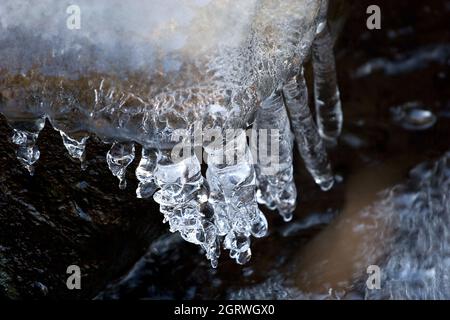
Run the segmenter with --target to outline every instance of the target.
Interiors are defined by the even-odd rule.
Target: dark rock
[[[161,222],[162,218],[157,207],[153,201],[136,199],[135,190],[137,184],[133,177],[134,167],[129,167],[129,187],[124,191],[119,190],[117,179],[110,174],[105,159],[108,146],[92,138],[88,141],[87,154],[88,169],[84,172],[80,168],[80,164],[69,157],[58,134],[48,124],[41,134],[38,143],[41,153],[41,158],[37,164],[35,174],[31,178],[15,157],[15,147],[9,140],[12,131],[7,125],[4,118],[0,115],[0,298],[20,299],[25,298],[60,298],[65,299],[92,298],[110,280],[124,273],[145,251],[151,241],[165,230]],[[69,276],[66,272],[69,265],[78,265],[81,270],[81,290],[69,290],[66,285],[66,281]]]

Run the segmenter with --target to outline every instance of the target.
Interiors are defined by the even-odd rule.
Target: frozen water
[[[138,166],[136,170],[136,176],[139,181],[138,187],[136,191],[137,198],[148,198],[152,196],[155,191],[157,187],[155,181],[154,175],[154,171],[156,166],[157,155],[157,151],[153,149],[149,149],[143,148],[142,153],[141,159]]]
[[[126,189],[126,182],[125,177],[127,168],[135,158],[135,147],[134,143],[117,143],[116,141],[108,152],[106,158],[108,166],[114,176],[116,176],[120,181],[119,185],[120,189]]]
[[[24,166],[29,172],[32,176],[34,169],[33,164],[38,160],[40,156],[40,152],[35,144],[38,137],[38,133],[31,133],[14,129],[14,133],[12,137],[12,142],[18,145],[17,154],[18,159]]]
[[[187,128],[196,120],[208,127],[216,126],[241,128],[253,122],[258,102],[264,100],[287,78],[296,74],[309,51],[315,34],[319,0],[261,0],[237,1],[211,0],[202,4],[187,0],[153,1],[132,1],[125,6],[119,0],[79,1],[82,22],[80,30],[69,30],[66,26],[66,8],[72,3],[68,1],[45,0],[40,2],[4,0],[0,5],[0,57],[0,83],[2,99],[0,110],[3,114],[22,116],[25,111],[31,115],[46,113],[53,125],[63,117],[64,126],[55,125],[73,138],[71,132],[87,131],[111,141],[133,140],[148,147],[171,146],[170,135],[174,129]],[[39,108],[30,109],[33,105],[27,101],[31,97],[39,104]],[[38,25],[40,33],[34,32]],[[218,105],[221,113],[216,112]]]
[[[332,44],[325,29],[327,0],[209,0],[205,1],[181,0],[129,1],[126,5],[120,0],[77,1],[80,11],[80,29],[67,28],[68,14],[65,10],[74,3],[67,0],[20,1],[2,0],[0,6],[0,110],[14,130],[13,142],[18,145],[18,160],[31,172],[40,155],[36,142],[46,118],[60,134],[70,156],[81,161],[84,169],[85,150],[89,137],[94,136],[113,146],[106,155],[107,164],[113,175],[119,179],[121,190],[126,187],[126,169],[135,159],[135,145],[142,145],[141,158],[135,173],[139,183],[136,194],[140,198],[153,197],[160,205],[161,211],[172,232],[178,231],[183,238],[202,247],[212,265],[216,267],[221,243],[238,263],[245,263],[251,258],[250,237],[263,237],[267,232],[267,220],[259,209],[256,199],[270,208],[277,209],[286,221],[291,220],[297,196],[292,167],[293,130],[296,141],[308,170],[322,189],[327,190],[334,184],[322,138],[334,138],[339,133],[342,119],[336,81]],[[279,153],[279,161],[274,172],[269,173],[267,164],[252,156],[245,137],[227,140],[227,152],[239,151],[243,156],[236,162],[218,163],[218,151],[204,145],[202,140],[193,142],[198,150],[204,147],[209,157],[206,181],[201,174],[199,159],[194,155],[178,162],[171,158],[170,150],[178,143],[173,139],[179,129],[184,129],[190,137],[198,130],[198,122],[201,129],[214,129],[224,134],[228,129],[254,128],[268,131],[268,141],[276,141],[271,153]],[[315,94],[319,112],[316,125],[308,108],[302,66],[312,49],[315,77]],[[300,75],[298,85],[292,82]],[[261,141],[265,135],[256,134]]]
[[[20,162],[29,172],[32,176],[34,173],[34,165],[38,160],[40,156],[40,152],[36,144],[39,134],[45,125],[45,117],[39,118],[29,122],[16,120],[10,121],[10,125],[13,127],[13,131],[12,142],[18,146],[17,151],[17,157]]]
[[[311,174],[318,185],[325,191],[330,190],[334,183],[334,179],[328,159],[326,150],[323,142],[317,130],[308,105],[308,93],[302,70],[298,78],[292,80],[285,86],[283,91],[290,116],[293,131],[296,137],[298,148],[306,167]]]
[[[323,138],[330,140],[336,140],[340,134],[342,129],[343,120],[339,89],[337,83],[335,61],[333,50],[333,40],[330,33],[327,20],[328,2],[322,1],[319,17],[319,23],[316,32],[317,34],[313,43],[312,50],[312,56],[314,75],[314,92],[317,121],[319,132]]]
[[[210,218],[206,215],[207,207],[207,203],[201,195],[206,193],[204,186],[204,180],[201,174],[201,169],[200,164],[195,155],[175,163],[171,159],[170,152],[164,152],[162,151],[158,153],[156,167],[154,173],[155,182],[160,189],[153,196],[155,201],[160,204],[160,210],[164,215],[164,221],[169,223],[171,232],[179,232],[182,237],[187,241],[201,246],[206,252],[206,257],[210,260],[213,267],[217,267],[217,261],[220,251],[216,226],[212,222]]]
[[[263,132],[269,134],[264,142],[259,141],[259,153],[265,152],[264,157],[258,157],[258,162],[255,167],[257,175],[258,195],[258,202],[265,204],[269,209],[277,209],[285,221],[290,221],[296,204],[297,190],[293,178],[292,149],[293,151],[293,136],[290,127],[288,115],[284,103],[282,95],[278,92],[263,102],[261,108],[258,110],[254,127],[255,134]],[[263,159],[271,159],[270,155],[266,154],[271,152],[275,152],[278,159],[277,163],[268,163]],[[279,150],[275,150],[273,144],[277,141]],[[262,139],[266,135],[262,135],[257,138]],[[270,142],[271,148],[267,148]],[[275,128],[279,129],[277,131],[273,130]]]
[[[211,148],[207,148],[208,158],[207,180],[210,188],[210,196],[209,200],[214,210],[214,217],[217,222],[219,233],[225,236],[224,247],[230,250],[230,257],[234,258],[239,264],[244,264],[250,259],[251,251],[249,247],[250,243],[250,235],[257,237],[261,237],[265,235],[267,231],[267,221],[265,217],[258,207],[256,200],[256,175],[254,170],[252,156],[249,149],[246,145],[242,157],[233,163],[227,163],[223,158],[228,153],[234,153],[240,144],[233,140],[231,141],[226,141],[225,153],[221,147],[215,149]],[[245,135],[243,134],[234,139],[245,139]]]
[[[67,150],[70,156],[81,161],[82,166],[83,170],[85,167],[84,168],[85,153],[86,143],[89,137],[84,137],[79,141],[75,139],[68,136],[65,132],[61,131],[60,130],[60,134],[63,140],[63,143]]]

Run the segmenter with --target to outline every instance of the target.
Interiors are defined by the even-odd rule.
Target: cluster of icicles
[[[171,150],[148,148],[144,146],[136,174],[139,184],[136,193],[138,198],[152,198],[158,203],[171,232],[178,232],[186,241],[202,246],[213,267],[217,266],[221,246],[228,250],[230,257],[240,264],[248,262],[251,257],[251,236],[258,238],[267,234],[267,220],[258,207],[258,202],[279,213],[285,221],[291,220],[296,204],[297,192],[293,177],[293,149],[294,137],[305,165],[317,184],[324,190],[331,189],[334,180],[323,139],[335,139],[339,135],[342,124],[342,114],[336,79],[332,43],[328,30],[322,26],[312,48],[317,126],[308,107],[308,94],[303,73],[282,86],[263,102],[257,110],[253,128],[256,134],[262,130],[278,129],[279,149],[279,163],[276,172],[265,170],[267,164],[253,161],[252,154],[245,138],[237,137],[224,143],[225,152],[235,152],[240,143],[245,145],[243,157],[233,164],[223,164],[223,148],[203,147],[207,155],[207,166],[206,177],[202,177],[200,160],[194,155],[175,162],[171,158]],[[40,154],[35,142],[47,118],[61,135],[65,146],[71,157],[84,161],[87,136],[74,138],[68,135],[47,115],[35,121],[17,124],[10,123],[14,130],[12,141],[18,146],[17,153],[18,160],[33,174],[33,167]],[[106,157],[108,165],[113,175],[119,179],[121,189],[126,188],[125,171],[135,158],[135,143],[118,141],[113,144]]]

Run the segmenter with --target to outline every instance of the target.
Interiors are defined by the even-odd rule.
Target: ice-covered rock
[[[153,197],[161,206],[161,210],[173,231],[178,231],[186,240],[203,246],[211,263],[216,266],[220,242],[230,251],[230,255],[240,263],[247,262],[251,255],[250,236],[261,237],[267,232],[267,222],[256,202],[257,188],[259,200],[270,208],[277,208],[285,220],[290,220],[296,201],[296,190],[293,180],[291,127],[307,169],[322,189],[327,190],[333,185],[333,180],[322,138],[337,138],[342,123],[332,47],[326,24],[327,0],[182,0],[130,1],[126,4],[118,0],[78,1],[75,6],[68,0],[19,1],[5,0],[0,3],[0,110],[14,130],[13,140],[18,146],[17,157],[31,173],[40,155],[36,142],[46,118],[60,134],[70,156],[81,161],[84,169],[85,150],[89,137],[95,136],[112,146],[106,156],[109,169],[119,179],[121,190],[126,186],[126,168],[134,161],[136,144],[143,147],[142,156],[136,172],[139,184],[136,194],[141,198]],[[177,160],[170,154],[177,142],[174,138],[180,130],[186,130],[185,138],[197,134],[199,122],[201,134],[210,128],[224,134],[228,130],[245,130],[251,126],[271,133],[269,140],[278,136],[279,150],[271,150],[281,160],[276,170],[269,174],[263,170],[264,164],[247,145],[246,139],[239,139],[244,161],[222,167],[213,156],[208,160],[208,185],[203,186],[204,179],[201,174],[201,160],[197,155]],[[316,78],[315,87],[318,125],[313,122],[306,101],[306,87],[303,82],[302,67],[312,50]],[[202,209],[209,202],[215,211],[207,219]],[[207,147],[201,137],[192,143],[195,148]],[[279,118],[270,119],[263,112],[279,112]],[[265,136],[257,132],[258,138],[261,142]],[[216,152],[206,148],[207,153]]]

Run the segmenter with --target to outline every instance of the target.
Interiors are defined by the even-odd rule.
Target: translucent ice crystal
[[[38,160],[40,156],[40,152],[36,144],[39,134],[44,127],[45,123],[45,118],[39,118],[31,122],[17,121],[13,121],[9,123],[13,128],[12,142],[18,146],[16,153],[18,159],[23,166],[29,171],[30,175],[34,175],[34,165]]]
[[[68,152],[71,157],[80,160],[83,170],[85,167],[84,168],[85,153],[86,143],[89,137],[83,137],[79,140],[72,138],[64,132],[60,130],[60,134],[63,140],[63,143]]]
[[[329,140],[334,140],[341,134],[343,119],[339,88],[337,82],[335,60],[333,52],[333,47],[334,43],[330,32],[327,20],[328,0],[322,1],[318,25],[315,39],[312,46],[312,56],[314,75],[314,93],[318,128],[322,137]]]
[[[155,181],[154,172],[156,165],[157,155],[157,151],[153,149],[142,148],[142,152],[141,159],[138,166],[136,170],[136,176],[139,181],[138,187],[136,191],[137,198],[147,198],[151,197],[154,193],[157,187]]]
[[[238,264],[245,264],[251,258],[250,240],[250,236],[261,237],[265,235],[267,231],[267,221],[265,217],[258,207],[256,200],[256,175],[254,170],[252,157],[249,148],[245,142],[245,133],[241,135],[226,143],[224,151],[222,148],[206,148],[208,155],[208,167],[206,175],[210,190],[210,195],[209,200],[214,210],[214,217],[220,235],[225,235],[224,245],[226,249],[230,249],[230,257],[234,258]],[[231,155],[242,155],[233,161],[229,161]],[[240,148],[244,150],[237,150]]]
[[[207,209],[207,200],[200,164],[196,156],[192,156],[177,162],[172,161],[170,151],[159,151],[156,166],[154,173],[155,182],[160,189],[153,196],[154,200],[160,204],[160,210],[164,215],[164,222],[168,222],[170,227],[170,232],[179,232],[182,237],[187,241],[201,246],[206,252],[206,256],[210,260],[213,267],[217,266],[217,262],[220,252],[220,245],[217,236],[217,228],[207,216],[205,212]]]
[[[125,177],[127,168],[135,158],[135,147],[134,143],[121,143],[115,142],[111,148],[108,152],[106,157],[108,166],[114,176],[118,178],[120,182],[119,185],[120,189],[126,189],[126,181]]]
[[[254,128],[254,134],[263,133],[267,134],[266,141],[260,141],[265,135],[259,135],[259,155],[257,165],[255,166],[257,175],[258,195],[258,202],[264,204],[271,209],[277,209],[285,221],[290,221],[296,204],[297,192],[293,177],[292,153],[293,147],[293,139],[288,116],[281,93],[277,92],[262,103],[261,107],[257,112]],[[276,162],[264,161],[271,159],[270,151],[276,153]],[[278,145],[277,151],[272,144],[276,141]],[[266,154],[260,155],[263,150]]]
[[[308,106],[308,94],[306,85],[302,71],[298,78],[291,80],[283,89],[284,94],[289,112],[293,130],[296,138],[299,150],[306,167],[318,185],[325,191],[330,189],[334,183],[334,179],[324,144],[315,124]]]

